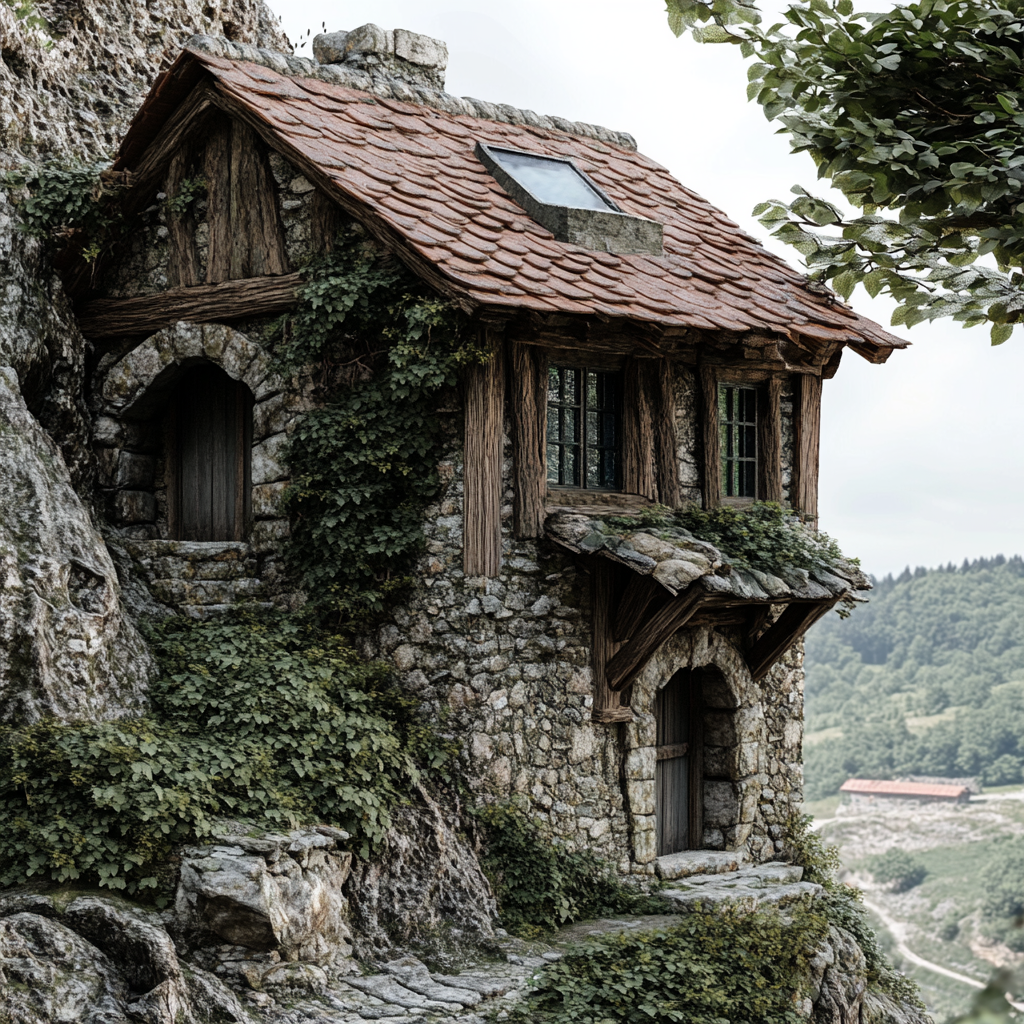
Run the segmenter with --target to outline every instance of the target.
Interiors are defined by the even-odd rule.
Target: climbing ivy
[[[176,192],[172,195],[166,195],[163,201],[165,207],[171,214],[179,216],[187,212],[197,200],[206,196],[208,191],[208,183],[205,177],[200,176],[193,178],[186,178],[181,181]]]
[[[325,397],[322,405],[306,416],[291,438],[287,457],[294,477],[284,502],[293,522],[286,556],[316,610],[339,623],[382,611],[389,596],[406,583],[413,558],[424,548],[423,510],[440,492],[438,463],[443,453],[443,422],[438,410],[444,390],[455,385],[459,368],[486,357],[457,306],[434,295],[393,258],[374,249],[355,231],[341,239],[335,252],[309,265],[298,310],[280,324],[278,359],[284,369],[312,368]]]
[[[605,936],[569,951],[560,961],[544,969],[524,1001],[509,1016],[517,1024],[679,1024],[800,1024],[808,1019],[797,1011],[800,998],[809,994],[809,961],[827,937],[828,919],[813,905],[788,906],[784,913],[773,907],[750,912],[733,906],[694,911],[680,917],[680,923],[669,930]]]
[[[818,900],[818,905],[830,923],[852,934],[865,956],[867,980],[870,985],[892,997],[896,1001],[924,1009],[917,985],[894,968],[882,949],[866,915],[862,891],[837,880],[841,865],[839,851],[835,846],[826,844],[813,828],[813,818],[809,815],[796,814],[786,821],[784,839],[787,854],[793,863],[804,868],[803,880],[823,885],[824,893]]]
[[[162,672],[149,690],[149,707],[144,717],[101,722],[61,723],[49,720],[0,732],[0,887],[41,878],[61,883],[76,880],[131,892],[158,889],[160,868],[176,845],[212,834],[220,817],[242,818],[272,829],[323,822],[352,832],[355,849],[365,856],[382,840],[394,810],[429,774],[437,785],[456,751],[418,720],[416,701],[393,686],[385,666],[361,661],[338,637],[281,614],[265,617],[241,616],[201,623],[179,617],[147,631]]]
[[[48,238],[63,246],[71,244],[80,248],[84,256],[95,259],[104,245],[119,235],[123,222],[119,196],[127,186],[127,175],[107,170],[105,165],[100,163],[65,166],[55,160],[8,171],[0,177],[0,187],[10,194],[20,214],[22,230],[33,237]]]

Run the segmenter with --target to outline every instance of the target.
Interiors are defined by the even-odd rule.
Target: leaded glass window
[[[720,384],[718,390],[718,396],[723,495],[727,497],[755,498],[757,494],[757,388]]]
[[[621,453],[620,403],[621,383],[619,374],[585,368],[551,366],[549,370],[547,436],[548,483],[565,486],[613,490],[619,488]]]

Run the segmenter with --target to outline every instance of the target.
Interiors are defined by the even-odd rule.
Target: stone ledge
[[[744,863],[744,852],[724,852],[693,850],[659,857],[656,861],[656,870],[659,877],[667,880],[683,878],[693,875],[714,875],[737,871]]]

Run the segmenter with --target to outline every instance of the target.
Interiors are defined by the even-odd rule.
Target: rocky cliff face
[[[49,260],[46,246],[19,233],[16,211],[0,192],[0,453],[0,719],[6,722],[32,720],[45,713],[64,718],[114,716],[137,708],[152,665],[144,643],[123,608],[117,574],[88,507],[94,472],[82,398],[86,346]],[[146,3],[51,0],[37,7],[51,25],[47,35],[19,20],[10,6],[0,3],[0,164],[6,167],[52,155],[64,161],[97,161],[111,153],[154,78],[194,32],[211,32],[278,49],[286,45],[269,10],[258,0],[172,0]]]

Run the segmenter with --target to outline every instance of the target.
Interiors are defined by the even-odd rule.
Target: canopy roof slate
[[[469,308],[498,313],[576,314],[614,321],[628,320],[666,329],[688,328],[781,335],[799,342],[847,344],[874,363],[908,344],[861,316],[770,253],[711,204],[675,180],[666,169],[636,151],[630,135],[484,103],[210,37],[195,37],[154,87],[126,134],[115,167],[131,170],[190,91],[208,75],[229,110],[243,116],[342,205],[368,215],[408,263]],[[477,142],[573,160],[626,212],[664,224],[664,255],[615,255],[558,241],[508,196],[473,152]]]

